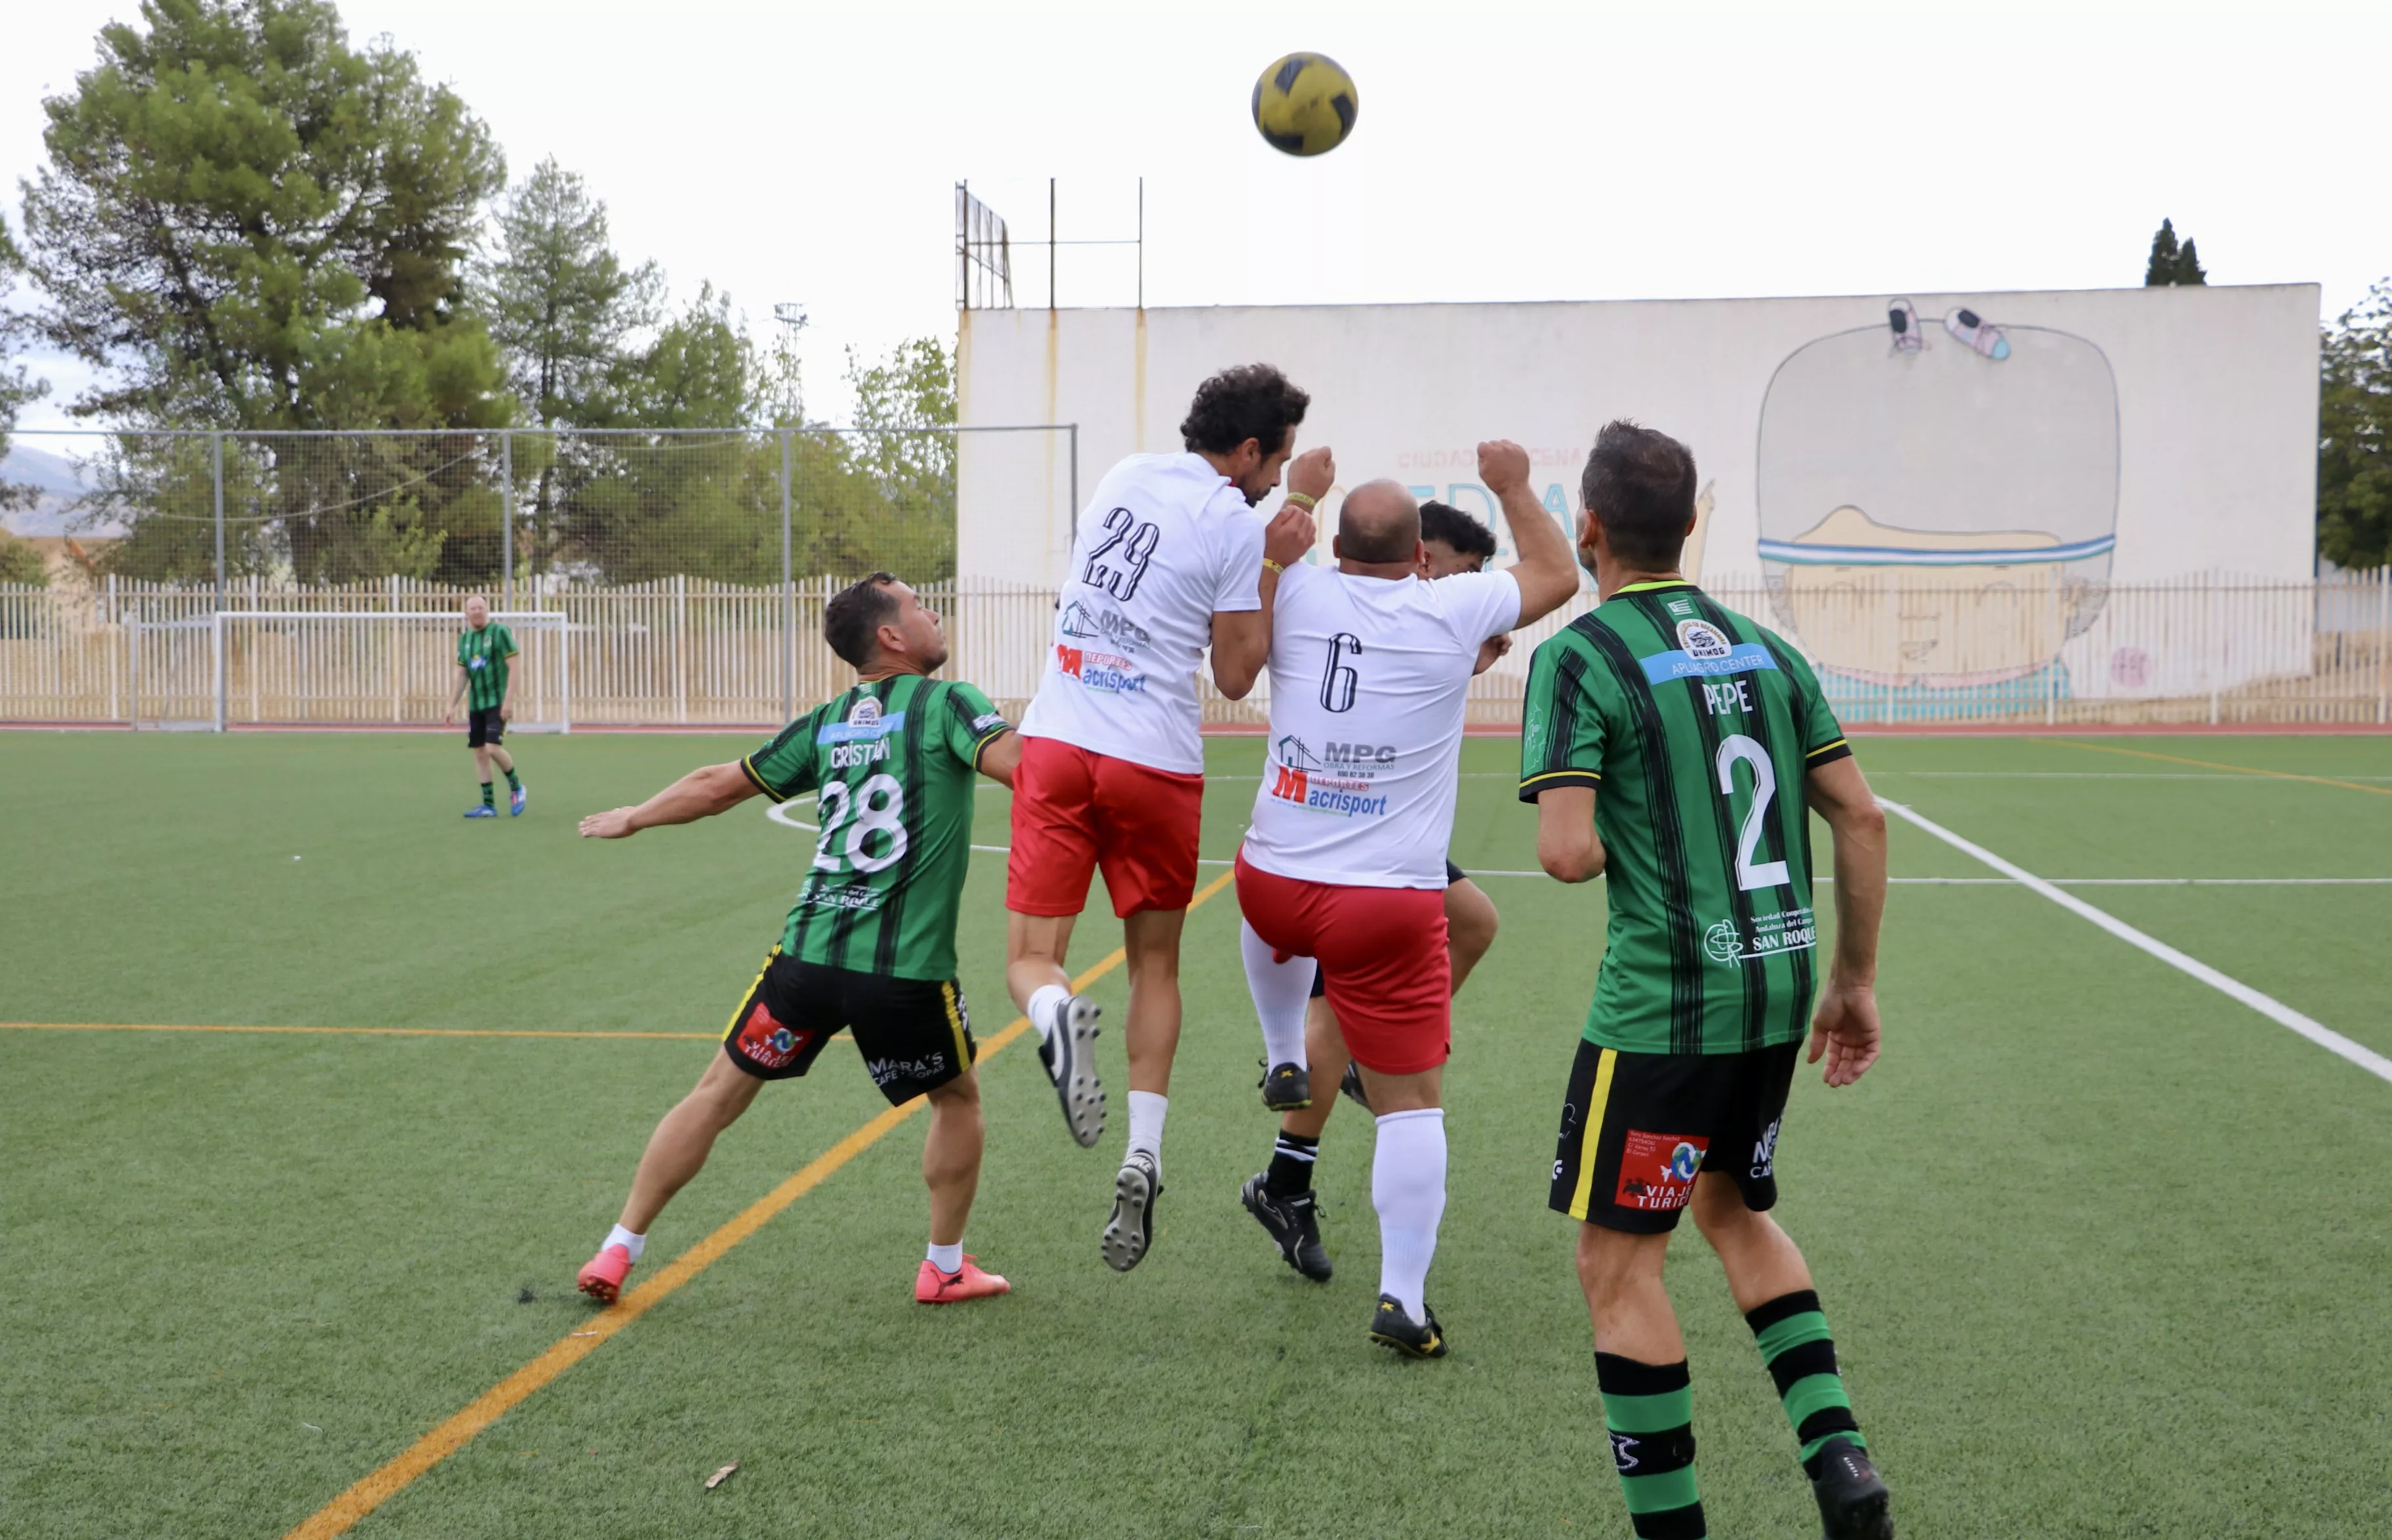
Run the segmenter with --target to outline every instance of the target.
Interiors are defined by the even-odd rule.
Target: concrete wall
[[[1875,684],[1973,685],[2032,675],[2094,625],[2108,587],[2224,575],[2294,581],[2312,575],[2319,290],[2313,285],[1696,301],[967,312],[959,345],[963,423],[1077,422],[1081,492],[1123,453],[1178,448],[1176,426],[1196,384],[1217,367],[1261,359],[1277,363],[1314,397],[1300,442],[1334,446],[1342,487],[1386,475],[1489,519],[1510,542],[1476,473],[1474,443],[1508,437],[1531,448],[1537,486],[1554,517],[1575,521],[1580,471],[1599,424],[1622,415],[1681,437],[1696,453],[1706,515],[1696,561],[1713,585],[1768,584],[1781,624],[1827,666]],[[1051,585],[1069,557],[1071,464],[1062,442],[968,437],[960,468],[960,575]],[[1929,622],[1867,597],[1890,586],[1953,594],[1952,612]],[[1906,303],[1921,346],[1901,346],[1888,320]],[[2086,694],[2103,660],[2078,658],[2074,693]],[[2305,666],[2290,651],[2267,668]]]

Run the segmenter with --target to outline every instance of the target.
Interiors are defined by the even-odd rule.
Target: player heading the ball
[[[1041,1051],[1072,1138],[1089,1147],[1102,1135],[1105,1103],[1092,1052],[1099,1009],[1072,993],[1064,958],[1094,872],[1100,868],[1123,930],[1131,990],[1126,1028],[1131,1129],[1100,1249],[1110,1267],[1127,1272],[1148,1250],[1161,1180],[1161,1143],[1182,1011],[1177,979],[1182,925],[1194,891],[1203,786],[1196,678],[1209,641],[1215,685],[1232,700],[1250,692],[1270,650],[1272,598],[1280,571],[1312,549],[1312,505],[1335,480],[1326,447],[1290,459],[1309,397],[1267,363],[1224,370],[1201,385],[1182,427],[1184,453],[1132,455],[1107,472],[1080,518],[1042,678],[1020,727],[1025,745],[1014,802],[1008,878],[1009,990],[1041,1035]],[[1268,524],[1253,510],[1279,483],[1286,468],[1288,502]]]
[[[577,1280],[582,1292],[612,1303],[644,1248],[649,1228],[670,1199],[701,1169],[716,1138],[747,1110],[765,1081],[803,1076],[837,1031],[849,1029],[873,1079],[892,1106],[927,1094],[931,1108],[922,1166],[930,1198],[930,1246],[916,1277],[916,1299],[935,1305],[1008,1292],[1008,1280],[981,1271],[960,1249],[982,1161],[983,1126],[968,1009],[956,974],[956,913],[968,866],[974,771],[1010,786],[1023,746],[985,696],[969,684],[931,679],[949,656],[939,616],[890,573],[876,572],[835,595],[825,607],[825,639],[858,673],[855,686],[794,722],[745,759],[696,770],[640,805],[591,816],[579,825],[584,837],[610,839],[718,815],[761,792],[778,803],[816,792],[820,833],[779,941],[732,1015],[718,1051],[694,1089],[655,1129],[618,1222]]]

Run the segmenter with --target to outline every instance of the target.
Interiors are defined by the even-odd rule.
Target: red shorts
[[[1009,911],[1036,916],[1077,916],[1085,907],[1092,872],[1100,867],[1118,918],[1147,910],[1187,909],[1194,890],[1203,790],[1202,776],[1166,772],[1094,752],[1058,739],[1030,737],[1015,776],[1007,901]]]
[[[1444,894],[1436,890],[1339,886],[1294,880],[1264,871],[1247,862],[1242,852],[1236,867],[1237,890],[1243,916],[1260,938],[1280,954],[1315,958],[1350,1055],[1363,1066],[1382,1075],[1416,1075],[1444,1064],[1450,1055],[1451,986]]]

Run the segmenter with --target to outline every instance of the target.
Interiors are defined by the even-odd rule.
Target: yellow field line
[[[2392,788],[2368,785],[2328,777],[2259,768],[2061,738],[2042,739],[2086,750],[2140,758],[2263,777],[2321,784],[2381,795],[2392,795]]]
[[[609,1309],[591,1314],[583,1330],[567,1335],[418,1440],[405,1451],[350,1487],[287,1533],[283,1540],[331,1540],[472,1440],[478,1433],[686,1283],[927,1104],[923,1097],[878,1114],[676,1259]],[[1030,1029],[1027,1017],[1018,1017],[986,1044],[980,1057],[986,1060]],[[1121,965],[1126,955],[1118,947],[1072,982],[1075,992]],[[1216,894],[1233,879],[1225,872],[1192,896],[1190,910]]]
[[[271,1034],[537,1038],[620,1038],[663,1040],[720,1040],[720,1034],[631,1031],[592,1031],[266,1025],[50,1023],[0,1022],[0,1030]]]

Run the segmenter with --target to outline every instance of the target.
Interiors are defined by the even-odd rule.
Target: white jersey
[[[1379,579],[1298,566],[1280,578],[1274,607],[1268,750],[1243,854],[1254,866],[1282,877],[1340,886],[1444,888],[1467,687],[1482,642],[1517,625],[1520,592],[1510,572],[1459,574],[1436,581]]]
[[[1265,525],[1239,490],[1199,454],[1131,455],[1105,476],[1082,516],[1040,685],[1020,725],[1023,736],[1057,738],[1091,751],[1170,772],[1198,775],[1203,768],[1195,682],[1215,613],[1257,610]]]

